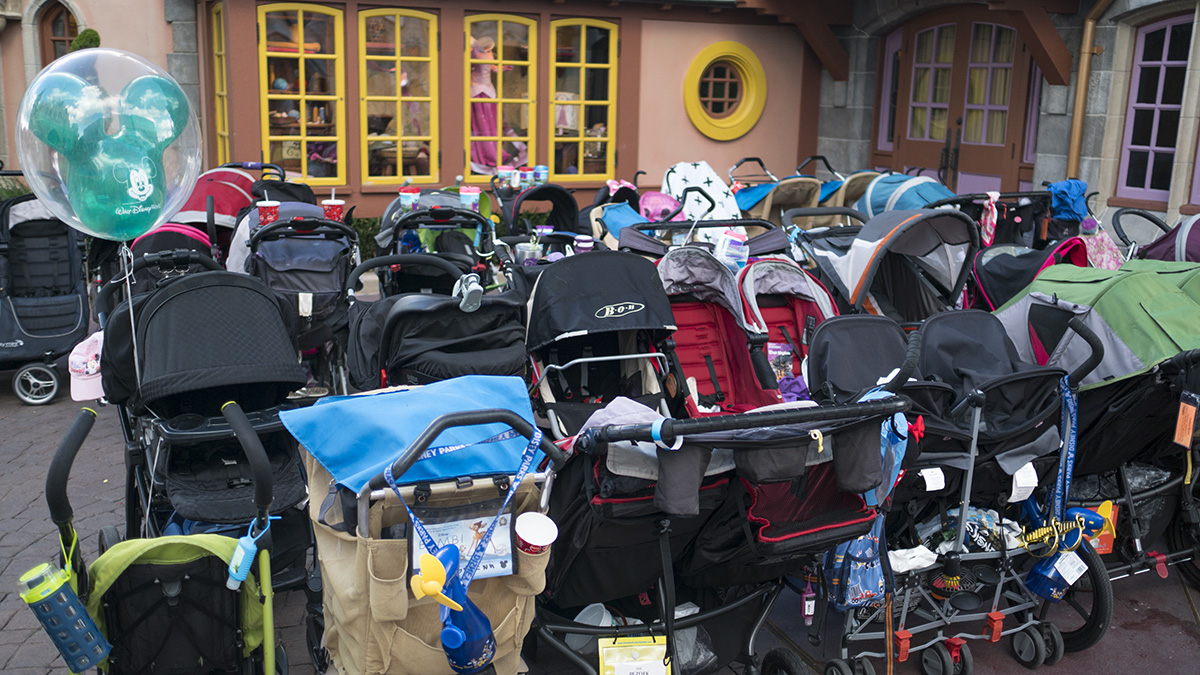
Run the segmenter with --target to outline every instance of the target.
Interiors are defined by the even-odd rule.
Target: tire
[[[1029,669],[1036,669],[1044,663],[1047,654],[1046,643],[1039,628],[1032,626],[1013,634],[1010,639],[1010,650],[1017,662]]]
[[[1191,550],[1195,551],[1200,545],[1200,540],[1184,518],[1183,510],[1181,509],[1172,521],[1168,530],[1167,537],[1168,549],[1172,552]],[[1196,557],[1190,560],[1181,562],[1174,566],[1193,589],[1200,590],[1200,559]]]
[[[106,526],[100,530],[98,537],[98,554],[102,555],[116,544],[123,540],[116,527],[110,526]]]
[[[842,659],[835,659],[826,663],[824,671],[825,675],[854,675],[854,671],[848,663]],[[767,661],[764,657],[764,665],[762,675],[767,675],[766,667]],[[783,651],[781,650],[772,650],[775,651]],[[768,657],[771,655],[768,652]]]
[[[959,660],[955,667],[955,671],[956,675],[973,675],[973,656],[968,644],[963,643],[959,650]]]
[[[1101,640],[1111,623],[1113,608],[1113,593],[1105,564],[1085,538],[1076,552],[1087,566],[1087,570],[1066,593],[1065,597],[1055,606],[1046,601],[1047,607],[1040,618],[1047,620],[1053,614],[1054,622],[1061,632],[1066,652],[1078,652],[1093,646]]]
[[[1055,625],[1047,622],[1042,624],[1040,628],[1047,645],[1047,652],[1044,665],[1053,665],[1059,662],[1065,654],[1065,644],[1062,634]]]
[[[760,671],[761,675],[807,675],[811,672],[807,664],[795,653],[785,648],[777,648],[768,652],[763,659]],[[854,675],[851,671],[846,675]]]
[[[861,657],[854,660],[854,667],[855,675],[876,675],[876,672],[872,663],[868,657]]]
[[[940,641],[921,651],[921,662],[920,667],[923,675],[954,675],[955,667],[948,648]]]
[[[13,375],[12,386],[14,393],[24,404],[32,406],[44,405],[50,402],[57,394],[60,382],[58,374],[53,367],[42,363],[34,363],[23,366]]]

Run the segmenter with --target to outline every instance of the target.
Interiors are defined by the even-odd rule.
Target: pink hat
[[[100,357],[103,340],[103,332],[96,332],[86,338],[73,349],[68,358],[68,362],[71,384],[71,398],[76,401],[86,401],[100,399],[104,394],[100,373]]]

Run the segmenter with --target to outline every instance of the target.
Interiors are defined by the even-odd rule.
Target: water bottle
[[[730,229],[725,231],[717,246],[716,253],[718,258],[736,275],[746,264],[748,260],[748,249],[746,245],[747,238],[745,234]]]
[[[22,575],[18,582],[19,595],[31,608],[49,635],[72,672],[81,673],[98,665],[111,652],[111,646],[99,630],[70,584],[69,573],[49,563],[43,563]]]
[[[577,235],[574,240],[573,249],[575,254],[578,254],[593,251],[594,243],[593,237],[586,235]]]

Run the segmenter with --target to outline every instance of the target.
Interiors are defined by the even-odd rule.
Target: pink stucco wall
[[[760,156],[772,172],[781,177],[792,174],[798,161],[799,132],[800,76],[804,46],[799,31],[792,27],[753,26],[721,24],[648,21],[642,27],[638,167],[648,173],[641,184],[658,186],[666,169],[676,162],[706,160],[722,177],[737,160],[747,156]],[[701,134],[690,122],[686,114],[681,86],[691,62],[698,53],[712,43],[731,39],[749,47],[762,62],[768,85],[766,107],[757,125],[741,138],[726,142],[714,141]]]

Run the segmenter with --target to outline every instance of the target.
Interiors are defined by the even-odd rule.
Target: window
[[[555,181],[574,179],[601,179],[611,176],[614,170],[613,141],[615,134],[617,27],[609,23],[591,20],[567,19],[552,21],[551,26],[551,69],[554,89],[550,115],[553,125],[552,157],[550,163],[550,180]]]
[[[39,21],[41,44],[42,66],[48,65],[52,61],[70,52],[70,44],[78,34],[77,24],[75,18],[67,8],[58,2],[50,2],[43,7]]]
[[[1167,202],[1169,195],[1176,143],[1182,107],[1183,92],[1193,27],[1191,14],[1146,25],[1138,31],[1125,125],[1124,148],[1121,158],[1117,196]]]
[[[211,16],[213,78],[214,98],[214,117],[216,137],[216,160],[219,165],[230,161],[227,90],[226,77],[225,39],[223,17],[223,3],[217,3],[212,7]]]
[[[433,183],[438,181],[438,98],[436,46],[437,18],[434,14],[406,10],[379,9],[359,12],[360,57],[359,62],[360,123],[365,132],[362,136],[361,152],[363,184],[394,184],[411,178],[414,183]]]
[[[1016,33],[1014,29],[993,24],[975,23],[972,27],[972,40],[970,54],[963,134],[963,143],[998,145],[1005,143],[1012,78],[1012,66],[1015,53]]]
[[[881,106],[885,113],[881,116],[878,143],[878,149],[886,151],[893,151],[895,136],[895,124],[899,90],[900,68],[900,52],[903,35],[903,30],[896,30],[886,38],[884,47],[883,70],[883,85]]]
[[[724,41],[710,45],[697,55],[688,69],[684,83],[684,97],[685,109],[693,125],[702,133],[712,139],[723,141],[733,140],[746,134],[756,125],[761,116],[766,101],[766,85],[765,72],[760,61],[750,49],[738,42]]]
[[[944,140],[946,136],[956,32],[954,24],[925,30],[916,36],[909,120],[908,138],[915,140]]]
[[[343,17],[341,11],[310,4],[279,3],[260,6],[257,11],[260,30],[259,57],[263,119],[263,155],[266,160],[284,167],[289,173],[314,186],[344,184],[346,179],[344,155],[345,145],[344,102]]]
[[[496,14],[485,14],[466,17],[465,79],[466,159],[468,181],[481,182],[501,165],[525,166],[535,157],[536,115],[533,105],[536,94],[536,22],[522,17]]]

